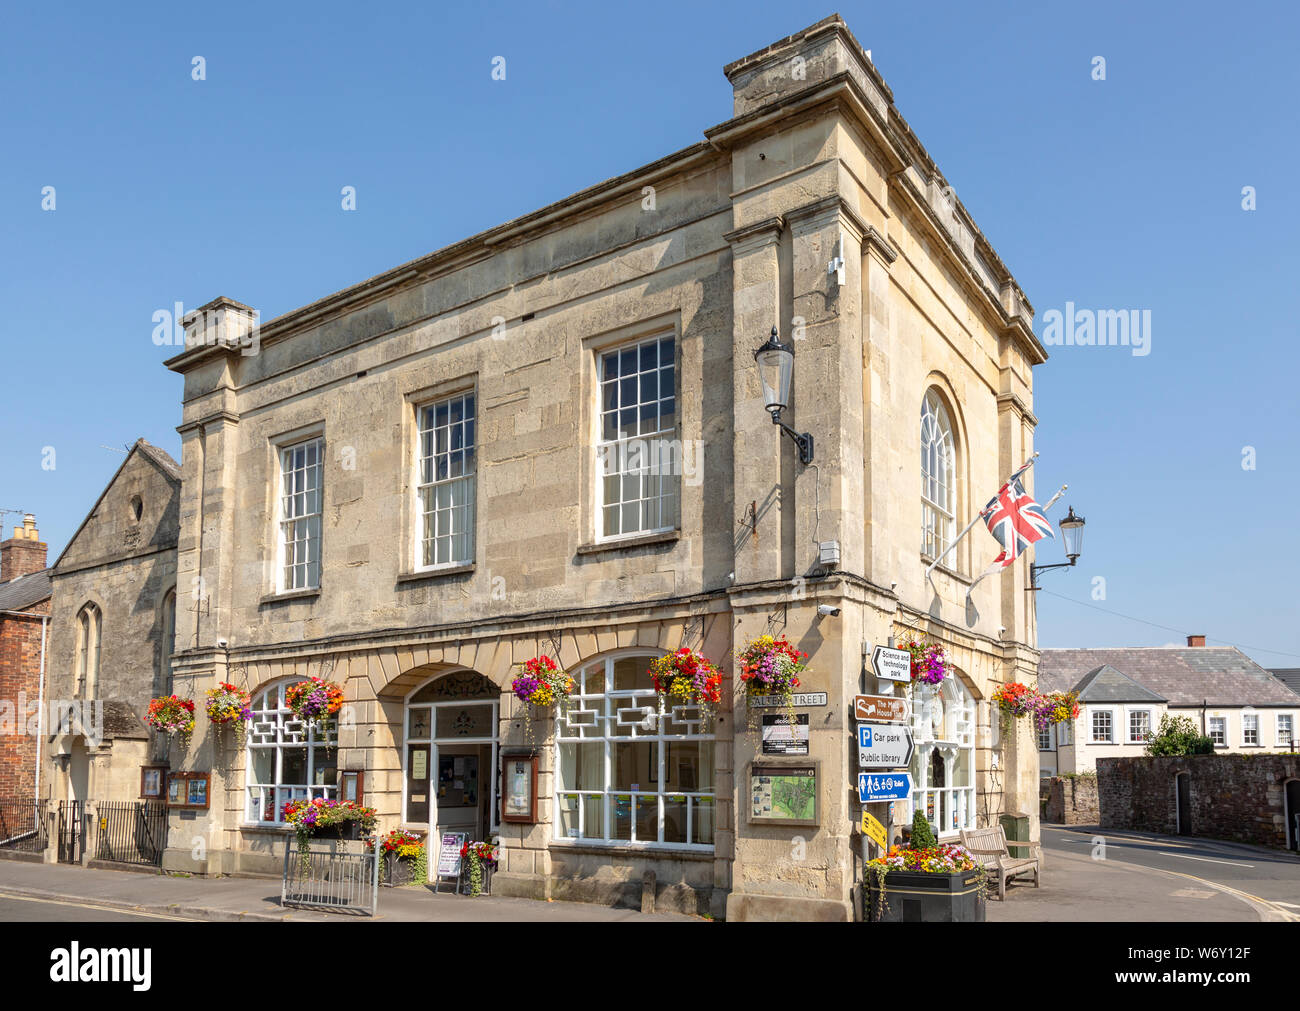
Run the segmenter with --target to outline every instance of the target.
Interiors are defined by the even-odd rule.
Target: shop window
[[[283,822],[283,808],[289,801],[301,799],[337,798],[337,719],[330,719],[308,727],[295,717],[285,702],[285,690],[293,681],[272,685],[252,698],[253,718],[247,729],[246,796],[246,821],[254,823],[277,824]]]
[[[653,655],[625,655],[598,660],[574,672],[576,685],[565,715],[559,718],[556,742],[556,839],[615,845],[660,844],[711,850],[715,829],[714,735],[705,728],[699,708],[666,701],[662,708],[647,671]]]
[[[975,704],[972,696],[955,676],[945,679],[940,688],[916,682],[912,686],[912,729],[916,747],[910,770],[913,781],[913,794],[909,804],[909,820],[918,809],[923,811],[937,834],[950,835],[962,829],[975,827]]]

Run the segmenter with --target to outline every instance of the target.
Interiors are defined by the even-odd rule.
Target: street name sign
[[[795,693],[789,703],[790,707],[813,707],[826,706],[828,702],[827,693],[820,692],[812,693]],[[781,707],[787,705],[786,699],[780,695],[758,695],[748,697],[747,703],[750,708],[768,707]]]
[[[893,722],[905,722],[907,718],[908,703],[905,698],[894,696],[856,695],[854,701],[854,714],[856,719],[860,721]]]
[[[887,839],[884,825],[865,810],[862,810],[862,832],[870,839],[883,851],[887,849]]]
[[[877,645],[872,652],[872,666],[876,676],[882,679],[906,683],[911,681],[911,654],[906,650]]]
[[[906,767],[910,763],[914,748],[911,728],[905,725],[878,723],[858,723],[859,768],[893,768]]]
[[[860,802],[865,804],[878,802],[909,799],[913,785],[908,772],[888,772],[886,773],[858,773],[858,789]]]

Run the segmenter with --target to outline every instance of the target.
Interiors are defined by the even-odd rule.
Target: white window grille
[[[922,554],[935,559],[951,546],[954,534],[956,502],[955,489],[955,451],[953,431],[947,411],[937,393],[933,389],[924,396],[921,415]]]
[[[1092,742],[1097,743],[1113,743],[1113,716],[1109,710],[1093,710],[1092,715]]]
[[[285,805],[294,799],[337,798],[337,720],[333,718],[315,723],[310,728],[295,717],[285,701],[285,690],[293,681],[272,685],[252,698],[253,717],[246,731],[246,820],[251,823],[279,824],[284,822],[283,812]]]
[[[679,522],[681,452],[677,432],[674,336],[669,335],[647,339],[600,355],[600,391],[599,437],[597,443],[597,520],[600,539],[674,530]]]
[[[318,438],[281,449],[280,544],[280,591],[318,588],[320,583],[323,458],[323,439]]]
[[[1293,744],[1293,717],[1289,715],[1278,714],[1277,719],[1277,747],[1290,749]]]
[[[474,393],[465,393],[422,407],[419,412],[419,477],[417,491],[418,526],[416,567],[420,569],[471,563],[474,557],[476,478],[476,399]]]
[[[1259,745],[1260,741],[1259,734],[1259,718],[1258,714],[1243,714],[1242,718],[1243,740],[1243,745]]]
[[[598,660],[573,673],[576,685],[565,714],[557,720],[556,751],[555,835],[557,840],[631,847],[645,843],[711,852],[717,827],[714,769],[715,735],[706,730],[700,708],[668,700],[662,710],[647,670],[654,655],[622,655]]]
[[[910,768],[913,784],[913,794],[909,801],[908,818],[913,818],[917,810],[922,810],[937,835],[946,836],[967,828],[975,828],[976,820],[974,747],[975,743],[976,709],[973,697],[955,677],[949,677],[937,688],[923,684],[912,684],[912,724],[915,750]]]
[[[1130,710],[1129,715],[1129,743],[1142,743],[1149,740],[1151,732],[1151,714],[1149,710]]]
[[[1209,717],[1208,721],[1209,735],[1216,747],[1226,746],[1226,717]]]

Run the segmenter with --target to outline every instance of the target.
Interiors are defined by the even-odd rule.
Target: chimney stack
[[[1201,634],[1202,635],[1187,635],[1187,647],[1205,647],[1205,635]]]
[[[0,583],[7,582],[17,578],[45,570],[48,545],[40,540],[33,513],[24,514],[23,526],[14,528],[13,538],[0,542]]]

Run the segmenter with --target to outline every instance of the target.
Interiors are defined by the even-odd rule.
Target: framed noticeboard
[[[363,796],[364,771],[359,770],[342,770],[339,775],[339,800],[350,801],[360,804]]]
[[[537,799],[538,759],[535,754],[503,755],[502,764],[502,821],[514,823],[533,823],[537,821]]]
[[[166,800],[168,808],[208,809],[209,804],[209,772],[171,772],[167,779],[167,796]]]
[[[140,798],[145,799],[162,799],[164,795],[164,785],[168,770],[167,766],[142,766],[141,775]]]
[[[820,824],[819,760],[796,765],[792,763],[754,762],[749,766],[748,818],[749,824],[759,824],[789,826],[814,826]]]

